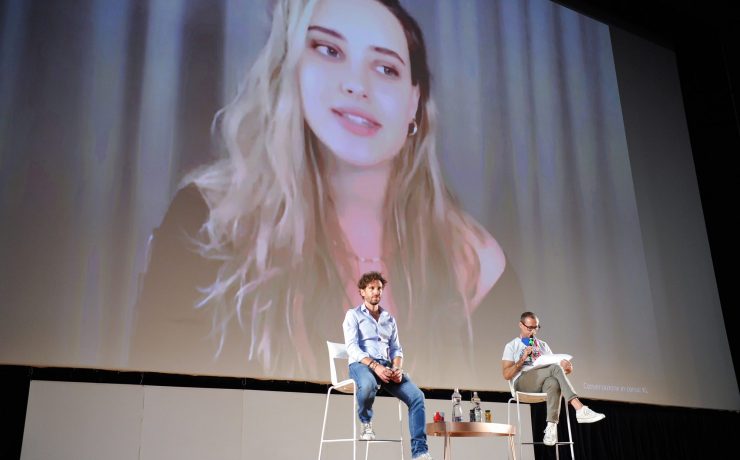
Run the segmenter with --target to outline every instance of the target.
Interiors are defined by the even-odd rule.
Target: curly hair
[[[384,287],[388,284],[387,280],[383,277],[381,273],[376,271],[372,271],[363,274],[358,282],[358,288],[361,290],[365,289],[370,282],[375,281],[380,281],[383,287]]]

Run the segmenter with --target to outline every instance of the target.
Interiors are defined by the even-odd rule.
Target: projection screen
[[[4,1],[0,59],[0,363],[130,370],[328,382],[326,340],[341,341],[344,311],[362,302],[355,284],[363,271],[381,270],[389,281],[382,304],[397,317],[407,370],[420,387],[509,391],[500,371],[503,346],[518,334],[519,314],[533,310],[543,324],[539,334],[556,352],[574,355],[573,385],[582,397],[739,410],[740,402],[717,293],[672,52],[545,0],[513,1],[401,1],[422,30],[424,44],[410,54],[408,33],[391,13],[354,14],[368,0],[303,2],[251,1]],[[428,92],[420,84],[419,49],[426,54],[430,76]],[[286,3],[285,15],[271,8]]]

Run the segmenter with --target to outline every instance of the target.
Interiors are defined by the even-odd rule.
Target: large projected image
[[[101,0],[73,8],[66,2],[5,2],[0,90],[0,326],[0,363],[104,368],[327,382],[327,341],[341,342],[344,312],[362,302],[356,283],[362,273],[377,269],[388,279],[382,304],[397,318],[405,368],[420,387],[509,391],[500,371],[503,346],[517,335],[520,313],[534,310],[553,352],[574,355],[573,384],[581,397],[710,407],[697,384],[671,389],[677,368],[666,359],[677,350],[691,349],[700,337],[679,346],[662,341],[656,331],[674,319],[663,317],[662,287],[651,279],[645,226],[641,223],[635,186],[608,27],[548,1],[249,0],[116,2]]]
[[[294,1],[277,4],[270,36],[239,96],[223,111],[217,123],[228,158],[196,172],[189,187],[176,197],[163,230],[153,239],[152,266],[144,282],[131,364],[161,367],[174,353],[193,358],[191,349],[196,330],[180,327],[181,323],[213,325],[217,348],[202,346],[232,366],[246,361],[262,375],[317,379],[324,368],[325,340],[341,338],[340,324],[346,307],[361,303],[356,283],[362,273],[373,270],[389,274],[390,284],[385,296],[385,307],[409,329],[403,335],[410,352],[410,370],[421,374],[446,347],[472,352],[471,315],[504,270],[504,256],[494,238],[453,200],[443,180],[436,156],[436,113],[430,97],[430,78],[422,34],[417,25],[390,7],[369,2],[322,1],[299,9]],[[193,209],[202,209],[207,219],[189,232],[193,242],[182,236],[183,223]],[[216,269],[198,280],[181,276],[187,265],[204,266],[217,260]],[[441,349],[413,330],[434,331]],[[154,361],[150,349],[163,346],[169,351]],[[189,290],[202,296],[185,300],[179,295]],[[182,309],[181,305],[198,305],[198,309]]]

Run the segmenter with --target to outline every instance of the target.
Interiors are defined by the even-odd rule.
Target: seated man
[[[432,460],[426,441],[425,424],[425,401],[423,392],[404,374],[401,367],[403,355],[398,336],[396,320],[380,306],[381,293],[387,282],[379,272],[370,272],[362,275],[358,283],[359,292],[363,300],[362,304],[347,311],[343,324],[344,337],[349,357],[349,372],[357,387],[358,416],[362,424],[361,439],[374,441],[375,437],[371,421],[373,413],[372,408],[379,385],[384,387],[391,394],[404,402],[408,407],[409,426],[411,438],[411,450],[413,459]]]
[[[593,411],[581,403],[566,375],[573,371],[573,367],[570,361],[562,360],[558,364],[532,369],[533,361],[542,354],[553,354],[547,343],[534,337],[539,329],[539,320],[533,312],[524,312],[521,316],[519,324],[520,335],[506,345],[502,359],[503,378],[513,381],[515,390],[524,392],[547,393],[547,425],[544,434],[543,443],[549,446],[555,445],[557,441],[557,425],[559,418],[561,391],[565,398],[576,410],[576,415],[578,423],[592,423],[604,419],[605,415]]]

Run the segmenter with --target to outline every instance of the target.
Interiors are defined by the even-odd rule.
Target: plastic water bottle
[[[471,400],[472,405],[473,403],[474,417],[474,422],[482,422],[482,414],[481,401],[478,395],[477,391],[474,391]]]
[[[462,411],[462,402],[461,395],[458,388],[456,387],[452,395],[452,422],[463,422]]]

